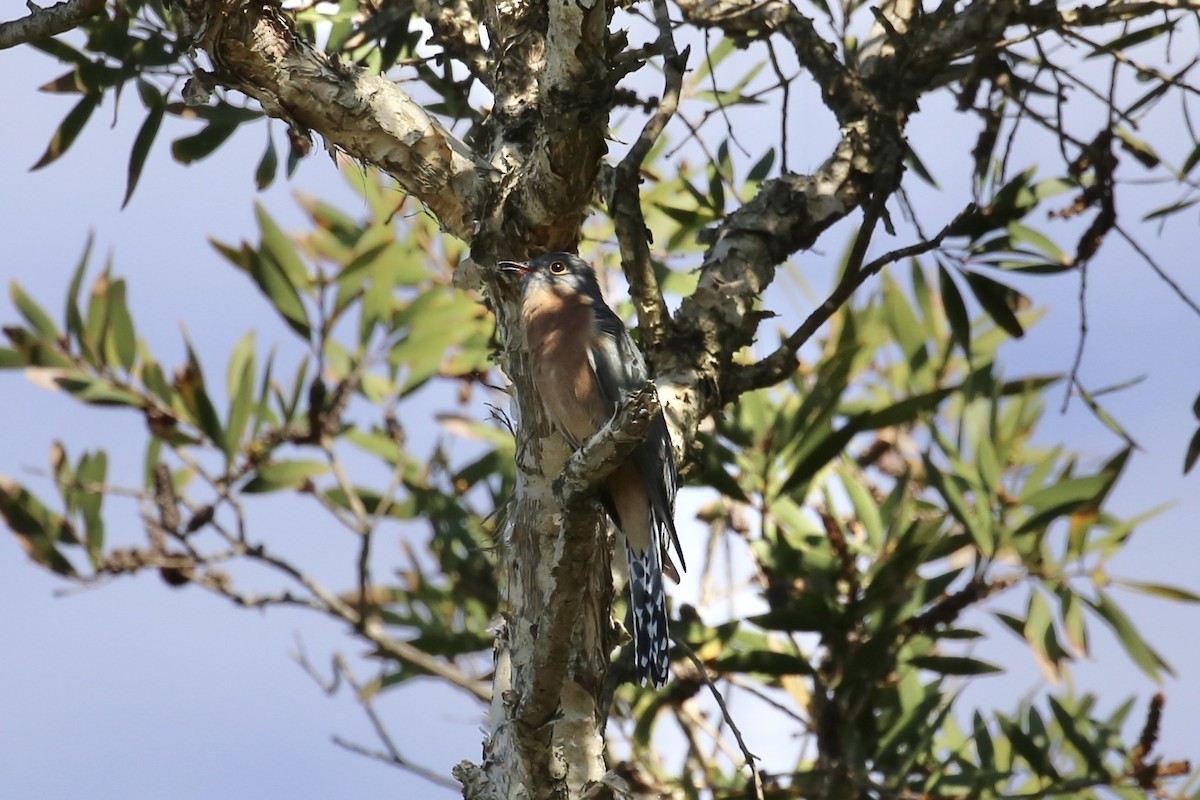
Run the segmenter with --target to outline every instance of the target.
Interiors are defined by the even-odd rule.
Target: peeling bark
[[[296,33],[290,16],[265,0],[180,0],[196,35],[195,44],[208,53],[216,70],[202,80],[241,91],[259,101],[266,112],[305,134],[310,130],[319,133],[330,146],[383,170],[430,210],[448,233],[470,241],[489,188],[496,178],[495,170],[391,81],[344,64],[320,52]]]

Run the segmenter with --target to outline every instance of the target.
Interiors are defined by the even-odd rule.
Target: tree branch
[[[210,56],[216,71],[203,80],[239,90],[259,101],[268,115],[284,120],[295,129],[320,133],[330,148],[336,148],[387,173],[432,212],[444,230],[469,242],[488,187],[495,178],[495,168],[480,158],[392,82],[325,55],[297,33],[289,15],[265,0],[234,0],[231,6],[216,0],[178,0],[201,46]]]
[[[730,215],[714,234],[697,289],[682,303],[667,344],[651,355],[657,367],[659,393],[667,409],[674,445],[686,451],[702,419],[717,407],[734,399],[736,395],[721,394],[735,353],[752,342],[763,315],[759,308],[760,296],[774,279],[776,267],[795,251],[810,246],[824,232],[874,194],[893,192],[905,151],[899,129],[874,118],[861,120],[842,130],[842,139],[822,166],[812,175],[789,174],[764,182],[755,198]],[[887,181],[879,179],[881,173],[888,173]]]
[[[5,49],[65,32],[74,28],[86,19],[102,12],[107,0],[70,0],[45,8],[38,7],[31,0],[27,0],[27,6],[32,12],[29,16],[6,22],[0,23],[0,49]]]
[[[612,471],[616,469],[644,438],[650,425],[661,411],[660,405],[654,383],[649,383],[627,397],[614,414],[582,447],[574,452],[564,467],[563,474],[554,482],[554,489],[565,509],[573,509],[586,499],[592,496]]]
[[[608,204],[614,224],[624,270],[628,278],[643,340],[647,348],[656,348],[663,342],[668,313],[658,282],[654,274],[639,188],[641,167],[650,150],[677,109],[689,50],[679,53],[675,45],[665,0],[654,0],[654,10],[659,32],[656,48],[663,52],[664,86],[663,95],[654,114],[645,124],[638,139],[614,171],[612,191]]]

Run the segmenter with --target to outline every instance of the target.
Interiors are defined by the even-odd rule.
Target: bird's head
[[[555,252],[538,256],[526,262],[508,261],[498,261],[498,267],[506,273],[519,277],[522,297],[536,291],[550,291],[560,295],[583,295],[595,299],[600,299],[600,291],[595,274],[591,266],[578,256],[564,252]]]

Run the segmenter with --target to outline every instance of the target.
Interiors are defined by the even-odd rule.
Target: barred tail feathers
[[[670,639],[661,561],[657,542],[637,553],[626,541],[626,553],[628,566],[636,672],[643,685],[649,680],[655,688],[661,688],[668,680]]]

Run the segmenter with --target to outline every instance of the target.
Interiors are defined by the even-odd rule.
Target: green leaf
[[[0,369],[11,369],[26,367],[26,362],[20,351],[13,348],[5,347],[0,347]]]
[[[273,183],[277,173],[278,159],[273,141],[268,133],[266,147],[263,155],[255,171],[255,184],[258,191],[263,191]]]
[[[254,477],[242,487],[244,493],[264,493],[294,488],[309,480],[314,476],[327,472],[330,466],[321,462],[295,460],[297,461],[278,461],[261,463],[256,466]]]
[[[1196,199],[1177,202],[1164,206],[1158,208],[1146,214],[1142,219],[1143,222],[1149,221],[1155,219],[1167,217],[1193,206],[1200,201]],[[1200,153],[1200,148],[1196,151]]]
[[[1068,268],[1073,266],[1072,261],[1056,243],[1044,234],[1034,229],[1014,221],[1009,224],[1007,229],[1011,242],[1027,244],[1046,257],[1051,263],[1061,267]]]
[[[736,652],[718,659],[712,664],[720,672],[755,673],[779,677],[786,675],[811,675],[815,672],[809,661],[801,656],[786,653],[758,650],[747,652]]]
[[[111,264],[106,264],[104,269],[94,280],[89,294],[87,312],[81,345],[86,355],[90,354],[96,365],[103,365],[106,352],[105,344],[108,330],[108,292]]]
[[[10,294],[13,302],[17,309],[30,325],[33,331],[40,337],[51,343],[57,342],[61,336],[55,324],[47,313],[31,298],[25,293],[14,279],[10,281]]]
[[[78,299],[82,281],[90,255],[94,240],[94,234],[90,232],[83,252],[73,271],[67,295],[65,314],[65,322],[68,334],[83,344],[82,338],[84,329],[84,323],[78,307]]]
[[[924,414],[934,412],[943,401],[952,395],[964,389],[960,385],[911,396],[876,411],[863,415],[860,426],[865,430],[872,430],[914,422]]]
[[[1185,459],[1183,471],[1185,475],[1193,468],[1198,458],[1200,458],[1200,428],[1193,435],[1190,441],[1185,455]]]
[[[273,259],[250,251],[250,275],[261,290],[292,329],[306,340],[312,335],[307,312],[296,286],[292,284],[282,267]]]
[[[125,194],[122,204],[122,209],[127,206],[140,179],[148,154],[160,128],[165,111],[165,106],[161,101],[150,106],[147,116],[135,138],[131,151],[127,174],[127,185]]]
[[[1121,143],[1121,148],[1127,152],[1136,160],[1148,169],[1153,169],[1161,163],[1161,159],[1148,143],[1132,134],[1128,129],[1121,127],[1116,130],[1117,136]]]
[[[980,766],[986,769],[992,769],[995,763],[995,752],[991,736],[980,713],[977,709],[973,715],[973,739],[975,743]]]
[[[943,305],[951,330],[952,338],[960,347],[966,357],[970,359],[970,348],[971,340],[970,319],[964,302],[958,288],[951,275],[944,265],[939,264],[939,285]]]
[[[1121,116],[1126,119],[1131,118],[1138,110],[1162,97],[1171,89],[1173,85],[1186,84],[1185,76],[1197,63],[1193,61],[1174,74],[1163,79],[1159,79],[1156,85],[1122,112]]]
[[[1030,515],[1015,532],[1016,536],[1045,527],[1052,520],[1075,511],[1084,505],[1094,503],[1111,484],[1113,479],[1110,475],[1101,474],[1079,478],[1070,478],[1040,490],[1021,501],[1030,508]]]
[[[1061,662],[1067,655],[1058,643],[1049,606],[1041,593],[1035,590],[1031,593],[1023,633],[1025,639],[1031,647],[1036,661],[1048,680],[1057,683],[1061,676]]]
[[[1178,20],[1170,20],[1163,23],[1153,25],[1118,36],[1106,43],[1099,45],[1087,58],[1110,56],[1115,51],[1122,50],[1151,40],[1171,31],[1176,27]]]
[[[925,452],[922,456],[928,483],[941,494],[953,516],[964,526],[981,553],[988,555],[992,554],[997,546],[992,529],[982,528],[978,519],[971,513],[964,496],[958,486],[954,475],[947,475],[934,464],[929,454]]]
[[[31,169],[37,170],[55,161],[65,153],[73,143],[99,103],[101,95],[97,94],[87,94],[79,102],[67,115],[53,136],[46,150],[39,160]]]
[[[852,438],[864,429],[864,417],[857,417],[849,420],[845,425],[817,439],[804,453],[778,490],[778,494],[788,493],[809,482],[824,467],[843,453]]]
[[[1112,579],[1115,584],[1143,594],[1180,602],[1195,603],[1200,603],[1200,595],[1179,587],[1162,584],[1144,582],[1126,579]]]
[[[230,404],[223,445],[227,467],[232,464],[241,442],[252,408],[256,388],[255,351],[255,336],[252,330],[241,338],[233,350],[227,370],[227,385]]]
[[[1200,142],[1197,142],[1192,149],[1181,167],[1180,174],[1186,176],[1200,161]]]
[[[1083,610],[1084,605],[1076,594],[1068,589],[1059,590],[1063,631],[1069,644],[1079,656],[1085,657],[1089,656],[1089,650],[1086,620]]]
[[[60,575],[71,577],[77,576],[75,568],[57,549],[56,543],[77,544],[79,540],[67,520],[60,516],[52,513],[34,496],[22,487],[4,476],[0,476],[0,513],[8,527],[17,537],[19,542],[31,559]]]
[[[759,184],[767,178],[774,163],[776,153],[774,148],[770,148],[754,165],[749,172],[746,179],[748,183]]]
[[[1000,724],[1014,751],[1024,759],[1037,775],[1048,777],[1059,778],[1058,773],[1050,760],[1049,755],[1029,734],[1013,721],[1000,717]]]
[[[1076,715],[1066,710],[1058,700],[1051,696],[1048,701],[1052,713],[1064,736],[1071,745],[1080,755],[1086,763],[1091,774],[1096,775],[1107,775],[1100,752],[1095,745],[1086,738],[1081,730]]]
[[[835,630],[840,610],[833,599],[811,591],[799,594],[789,599],[786,605],[763,614],[750,617],[748,621],[765,630],[772,630],[796,632],[807,631],[826,633]]]
[[[885,272],[883,279],[883,293],[885,314],[894,338],[909,361],[915,368],[920,357],[926,356],[924,328],[905,295],[889,272]]]
[[[101,510],[104,495],[102,489],[107,473],[107,454],[103,451],[99,451],[94,454],[84,454],[81,458],[76,473],[76,479],[80,485],[78,493],[78,506],[84,520],[86,535],[85,543],[88,556],[94,566],[98,566],[102,557],[105,538],[105,530]]]
[[[126,371],[131,370],[135,363],[137,347],[133,322],[126,303],[126,281],[116,280],[109,285],[108,294],[109,343],[113,346],[117,360]]]
[[[54,383],[78,400],[89,404],[101,406],[114,406],[143,407],[142,399],[136,394],[102,379],[95,379],[81,372],[75,371],[66,371],[52,377]]]
[[[262,246],[261,250],[278,264],[291,285],[297,289],[305,286],[308,281],[308,271],[293,242],[274,221],[261,204],[255,202],[255,214],[261,233]]]
[[[914,171],[917,176],[934,188],[939,189],[941,187],[915,151],[905,141],[906,153],[904,163]]]
[[[1025,297],[1014,289],[976,272],[969,271],[964,274],[974,295],[983,308],[1001,328],[1014,338],[1021,338],[1025,333],[1014,312],[1028,302]]]
[[[870,491],[863,483],[846,473],[839,473],[840,481],[855,510],[855,514],[866,531],[869,541],[877,547],[882,546],[884,540],[885,528],[879,506],[871,495]]]
[[[1160,671],[1173,675],[1173,671],[1160,655],[1147,644],[1124,614],[1101,590],[1096,589],[1096,601],[1084,599],[1112,629],[1130,657],[1149,677],[1156,681],[1160,681]]]
[[[175,388],[182,399],[186,408],[191,414],[197,426],[211,442],[218,446],[224,441],[224,435],[219,418],[207,392],[201,365],[190,342],[185,343],[188,362],[186,367],[177,373]]]
[[[1004,669],[989,663],[968,657],[936,655],[928,655],[911,658],[910,663],[919,668],[946,675],[982,675],[1002,673]]]
[[[149,437],[143,463],[143,486],[148,490],[154,489],[155,473],[155,469],[161,458],[161,454],[164,440],[156,436]]]
[[[1075,387],[1086,405],[1096,417],[1100,421],[1112,432],[1124,440],[1129,447],[1138,448],[1137,444],[1121,425],[1103,408],[1098,404],[1093,393],[1084,388],[1081,383],[1076,382]]]
[[[237,129],[237,123],[221,123],[213,122],[195,134],[178,139],[173,142],[171,148],[173,157],[179,162],[185,164],[191,164],[206,157],[216,150]]]

